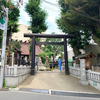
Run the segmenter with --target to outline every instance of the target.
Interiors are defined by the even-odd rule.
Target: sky
[[[42,1],[41,6],[41,8],[47,12],[46,25],[47,23],[48,29],[46,30],[46,34],[52,34],[50,33],[55,32],[57,34],[66,34],[64,33],[60,30],[59,31],[58,27],[56,23],[56,19],[60,17],[60,8],[58,4],[58,0],[44,0],[49,2],[52,3],[52,4],[47,3],[42,0],[40,1]],[[30,17],[29,16],[25,10],[25,7],[24,9],[26,2],[27,4],[28,0],[23,0],[24,2],[22,7],[21,5],[20,12],[19,24],[21,24],[30,25],[29,20],[30,22]],[[73,49],[69,46],[68,47],[68,51],[71,50]],[[54,3],[55,5],[56,6],[53,5]]]
[[[44,0],[49,2],[52,3],[54,3],[52,4],[50,4],[46,2],[45,2],[42,0],[40,1],[42,1],[41,6],[41,8],[47,12],[46,25],[47,23],[48,28],[46,32],[46,34],[52,34],[50,33],[55,32],[57,34],[61,34],[62,33],[60,29],[59,31],[57,24],[56,23],[56,19],[60,17],[60,9],[57,5],[56,7],[57,4],[58,6],[58,0]],[[19,23],[21,24],[30,25],[29,20],[30,22],[30,17],[29,16],[26,12],[24,7],[25,7],[26,2],[28,2],[28,0],[22,0],[24,1],[24,4],[25,5],[21,6],[20,10],[20,14]],[[54,5],[52,5],[55,4],[55,6]]]

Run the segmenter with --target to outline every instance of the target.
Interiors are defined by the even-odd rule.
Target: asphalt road
[[[29,92],[15,91],[0,91],[0,100],[100,100],[100,98],[96,98],[86,97],[81,97],[67,96],[53,95],[47,94],[37,93]]]

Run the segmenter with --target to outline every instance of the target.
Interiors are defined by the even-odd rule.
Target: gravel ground
[[[29,76],[25,81],[20,84],[17,88],[26,88],[41,89],[48,89],[57,90],[70,91],[85,92],[100,93],[100,91],[99,91],[93,87],[89,85],[88,86],[84,86],[79,83],[79,79],[76,78],[70,75],[68,76],[64,74],[59,72],[60,71],[55,72],[57,71],[51,72],[47,72],[47,71],[45,72],[37,72],[37,74],[33,76]]]

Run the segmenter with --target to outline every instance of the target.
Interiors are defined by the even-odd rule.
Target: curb
[[[10,91],[18,91],[20,89],[18,88],[9,88]]]
[[[51,90],[51,95],[56,95],[65,96],[69,96],[82,97],[87,97],[96,98],[100,98],[100,94],[93,93],[83,92],[79,92],[67,91],[63,91]]]
[[[39,89],[25,88],[11,88],[7,89],[0,89],[0,91],[22,91],[31,92],[40,93],[52,95],[66,96],[82,97],[87,97],[96,98],[100,98],[100,94],[92,93],[86,92],[82,92],[68,91],[54,90],[52,90],[48,89],[50,90],[44,89]]]
[[[87,97],[96,98],[100,98],[100,94],[92,93],[86,92],[82,92],[68,91],[64,91],[56,90],[52,90],[48,89],[50,90],[42,89],[38,89],[24,88],[20,88],[19,91],[26,91],[31,92],[40,93],[52,95],[66,96],[82,97]]]

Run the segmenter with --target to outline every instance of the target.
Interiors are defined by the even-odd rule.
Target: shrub
[[[44,71],[44,69],[39,69],[39,71]]]

